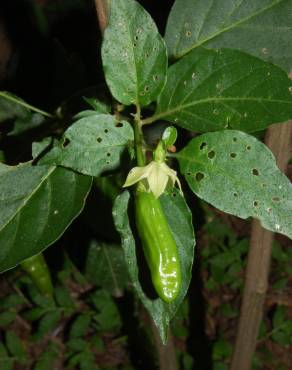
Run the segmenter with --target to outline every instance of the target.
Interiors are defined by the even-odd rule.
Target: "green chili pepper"
[[[160,298],[166,302],[172,302],[177,296],[181,287],[181,268],[176,243],[171,232],[159,200],[154,196],[152,192],[146,192],[137,190],[135,201],[136,224],[139,236],[141,240],[144,252],[151,274],[153,284]]]
[[[52,283],[49,269],[45,260],[43,254],[39,254],[24,260],[21,264],[21,266],[26,273],[30,276],[32,280],[42,294],[52,297],[53,295],[53,287]]]

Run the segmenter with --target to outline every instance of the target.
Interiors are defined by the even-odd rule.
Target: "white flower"
[[[181,192],[181,185],[179,180],[175,171],[168,166],[163,162],[153,161],[147,165],[143,167],[134,167],[129,173],[123,187],[127,187],[132,185],[140,181],[142,181],[146,191],[150,192],[151,191],[157,199],[163,192],[169,182],[173,187],[177,183]]]

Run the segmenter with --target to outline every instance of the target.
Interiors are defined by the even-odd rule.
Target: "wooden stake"
[[[258,332],[262,317],[265,298],[268,287],[268,279],[272,248],[273,238],[273,233],[261,227],[259,220],[253,220],[251,231],[250,247],[248,257],[244,290],[238,329],[236,339],[230,370],[250,370],[252,366],[252,361],[253,355],[256,349]],[[265,139],[266,144],[274,154],[279,168],[285,173],[290,153],[292,130],[292,120],[286,123],[273,125],[268,128]]]

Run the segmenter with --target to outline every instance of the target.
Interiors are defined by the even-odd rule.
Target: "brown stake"
[[[95,6],[96,8],[99,25],[99,27],[102,33],[103,33],[107,25],[108,21],[108,13],[110,4],[110,0],[95,0]]]
[[[154,335],[156,349],[158,354],[159,366],[159,370],[178,370],[178,366],[176,356],[174,343],[172,335],[170,330],[169,329],[168,336],[168,341],[166,345],[163,345],[157,328],[151,317],[148,318],[151,320],[152,331]]]
[[[245,283],[236,340],[230,370],[250,370],[252,366],[252,361],[253,355],[256,349],[258,332],[262,317],[265,298],[268,287],[268,279],[273,239],[273,233],[261,227],[259,220],[253,220],[252,223],[250,245],[247,264]],[[270,126],[267,131],[265,139],[266,144],[274,154],[279,168],[285,173],[290,153],[292,129],[292,121],[289,122]]]

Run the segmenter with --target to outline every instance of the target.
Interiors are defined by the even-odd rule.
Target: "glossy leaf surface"
[[[81,175],[65,169],[47,166],[32,166],[28,163],[15,166],[0,165],[0,238],[0,272],[13,267],[25,259],[39,253],[52,243],[57,240],[72,221],[81,211],[91,185],[91,178]]]

